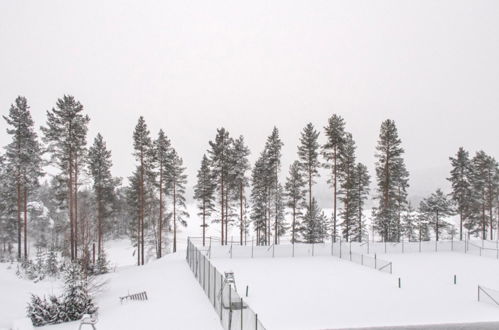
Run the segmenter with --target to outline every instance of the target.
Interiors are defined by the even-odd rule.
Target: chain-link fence
[[[187,249],[187,261],[195,277],[200,284],[214,308],[221,321],[222,327],[226,330],[266,330],[262,324],[257,315],[244,300],[230,281],[226,274],[222,275],[211,263],[207,255],[208,250],[197,247],[189,237]]]
[[[274,244],[266,246],[256,245],[250,240],[248,245],[241,245],[237,242],[233,242],[229,241],[227,245],[219,245],[218,239],[208,238],[208,245],[207,254],[209,258],[266,258],[299,257],[333,256],[384,272],[392,273],[392,262],[378,258],[375,253],[371,254],[362,252],[358,252],[353,249],[351,244],[346,242],[308,244],[304,243],[286,244]]]

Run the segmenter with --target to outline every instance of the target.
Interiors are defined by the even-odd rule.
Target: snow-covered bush
[[[97,307],[94,304],[91,296],[88,291],[88,279],[85,275],[81,266],[77,263],[72,263],[65,267],[64,276],[64,292],[60,297],[50,296],[48,300],[34,295],[31,296],[31,300],[27,308],[27,315],[32,321],[34,326],[41,326],[49,324],[54,324],[82,319],[81,318],[83,314],[91,314],[97,311]]]

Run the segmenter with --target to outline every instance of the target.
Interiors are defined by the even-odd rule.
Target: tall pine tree
[[[198,207],[200,211],[199,215],[202,217],[203,221],[202,228],[203,246],[205,246],[206,227],[208,226],[205,218],[211,216],[215,206],[215,198],[214,194],[216,185],[213,181],[213,179],[210,168],[210,164],[209,160],[206,155],[203,155],[201,166],[197,174],[197,182],[194,188],[194,199],[198,201]]]
[[[34,123],[25,97],[19,96],[11,106],[9,111],[9,115],[4,117],[8,125],[7,132],[12,138],[12,142],[6,146],[6,160],[12,170],[12,174],[14,174],[17,196],[18,242],[18,258],[21,258],[21,227],[24,227],[24,258],[28,257],[27,227],[28,225],[27,217],[28,211],[28,200],[34,190],[38,185],[38,179],[42,174],[42,167],[41,150],[36,133],[34,130]],[[24,216],[24,225],[21,224],[21,212]]]
[[[408,173],[405,167],[402,156],[404,151],[401,145],[401,141],[398,135],[397,129],[394,121],[388,119],[383,122],[381,126],[380,133],[375,155],[376,159],[377,193],[378,206],[375,210],[374,224],[375,228],[382,237],[384,241],[399,241],[401,230],[400,222],[401,214],[401,205],[405,204],[406,198],[405,190],[407,186]]]
[[[471,181],[472,169],[469,154],[464,148],[460,147],[455,157],[450,157],[451,164],[452,168],[448,179],[451,183],[452,187],[452,191],[451,196],[457,206],[457,211],[459,215],[459,236],[461,241],[463,238],[463,227],[468,221],[472,207],[472,190]]]
[[[64,95],[63,98],[57,100],[56,107],[47,112],[47,119],[46,126],[41,128],[44,134],[43,140],[47,145],[47,149],[50,153],[52,162],[58,166],[60,170],[59,178],[60,182],[65,184],[66,188],[64,192],[66,205],[69,214],[70,228],[70,236],[71,260],[78,259],[78,187],[80,184],[79,171],[85,160],[86,142],[86,136],[90,119],[87,115],[83,114],[83,105],[72,96]]]
[[[310,209],[312,202],[312,187],[315,182],[315,178],[319,176],[318,169],[320,165],[319,158],[319,145],[318,141],[319,133],[315,129],[312,123],[308,123],[301,134],[300,141],[298,148],[298,154],[300,167],[302,174],[306,179],[307,183],[308,201],[308,206]]]
[[[330,170],[330,175],[328,179],[328,182],[331,186],[333,190],[333,196],[332,231],[332,236],[333,242],[336,242],[337,234],[337,218],[338,186],[339,169],[341,161],[341,155],[345,140],[345,124],[344,119],[340,116],[335,114],[328,119],[328,125],[324,128],[327,141],[323,146],[323,156],[325,160],[324,167]]]
[[[291,209],[292,220],[291,229],[291,242],[294,243],[298,240],[298,236],[300,225],[299,221],[302,215],[302,205],[304,204],[305,186],[306,183],[302,176],[300,172],[300,165],[298,161],[292,163],[289,169],[289,173],[285,184],[285,188],[286,206]]]

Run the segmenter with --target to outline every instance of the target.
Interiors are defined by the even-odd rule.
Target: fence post
[[[241,325],[241,330],[243,330],[243,309],[244,311],[243,304],[243,298],[240,299],[241,307],[241,323],[240,321]]]
[[[209,262],[208,273],[208,285],[207,290],[208,296],[209,298],[210,293],[211,277],[211,273],[210,268],[211,270],[211,265]]]
[[[220,281],[220,319],[222,322],[223,318],[223,278],[221,274]]]
[[[214,266],[213,268],[213,275],[214,273],[213,278],[214,281],[213,286],[213,304],[216,310],[216,270]]]
[[[454,275],[454,285],[458,284],[457,283],[457,279],[455,273]]]
[[[275,253],[275,244],[273,244],[272,247],[272,256],[274,259]]]
[[[363,265],[363,254],[361,254],[361,265]]]
[[[377,269],[377,256],[375,252],[374,257],[374,261],[375,269]]]
[[[231,284],[229,284],[229,319],[228,328],[229,330],[231,329],[232,317],[232,303],[231,288]]]
[[[230,257],[232,260],[232,252],[233,246],[231,241],[230,252]]]
[[[387,244],[385,239],[384,244],[384,251],[386,255],[387,249]]]
[[[258,330],[258,315],[259,314],[255,313],[255,330]]]
[[[480,301],[480,287],[478,284],[478,301]]]
[[[401,288],[401,279],[399,276],[398,281],[398,287]]]

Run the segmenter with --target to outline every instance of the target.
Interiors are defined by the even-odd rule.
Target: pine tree
[[[228,233],[226,233],[227,224],[226,223],[226,196],[228,195],[227,190],[227,183],[230,167],[230,151],[233,142],[229,135],[229,132],[222,128],[217,129],[217,134],[214,141],[209,141],[210,148],[208,152],[212,169],[212,174],[215,182],[217,182],[217,188],[220,198],[220,212],[221,234],[221,243],[223,244],[226,242]]]
[[[352,231],[351,233],[352,228],[355,224],[355,218],[358,213],[358,203],[355,197],[356,187],[356,176],[355,178],[356,163],[355,152],[356,146],[351,134],[347,133],[345,136],[345,143],[342,152],[339,181],[340,181],[340,200],[342,203],[343,207],[340,211],[340,216],[343,220],[341,224],[342,228],[342,235],[347,242],[351,239]]]
[[[90,119],[88,116],[83,114],[83,106],[71,96],[64,95],[62,99],[58,99],[56,106],[51,111],[47,111],[47,119],[46,126],[41,128],[44,134],[43,141],[48,144],[48,150],[51,154],[51,159],[59,168],[61,172],[58,179],[67,186],[63,191],[69,215],[70,225],[70,234],[71,256],[72,260],[77,259],[78,253],[78,202],[79,170],[85,159],[86,136]]]
[[[414,208],[410,202],[409,201],[408,206],[402,218],[402,231],[406,238],[410,241],[416,241],[418,238],[416,233],[418,229],[418,216],[415,209]]]
[[[171,156],[172,164],[170,173],[168,174],[167,183],[167,190],[172,199],[173,211],[169,216],[173,221],[173,252],[176,252],[177,246],[177,223],[179,223],[183,226],[188,226],[185,218],[190,217],[186,210],[185,199],[185,186],[187,182],[187,176],[185,173],[185,167],[183,167],[183,161],[173,148]]]
[[[375,156],[376,158],[377,194],[375,198],[378,200],[378,206],[375,211],[374,225],[376,230],[380,233],[384,241],[399,241],[401,228],[400,222],[402,206],[406,204],[406,193],[408,174],[402,156],[404,153],[394,120],[387,120],[382,123],[377,147]]]
[[[138,167],[139,175],[138,186],[139,214],[137,226],[138,234],[138,265],[144,265],[144,226],[145,212],[146,184],[147,176],[151,175],[153,159],[153,154],[152,143],[147,125],[143,117],[140,116],[134,131],[133,136],[134,156],[139,163]]]
[[[157,253],[157,257],[161,259],[162,253],[162,238],[163,234],[164,212],[164,202],[163,198],[167,180],[168,176],[172,169],[172,158],[171,160],[172,149],[170,140],[167,138],[163,130],[160,130],[157,139],[154,143],[156,168],[158,173],[159,197],[158,241]]]
[[[206,222],[206,217],[210,217],[214,209],[215,196],[214,196],[216,185],[213,181],[213,179],[210,168],[210,164],[209,160],[206,155],[203,155],[201,166],[197,174],[197,183],[194,188],[194,199],[198,201],[198,207],[200,211],[198,215],[202,216],[203,222],[202,226],[203,246],[205,246],[206,227],[208,226]]]
[[[252,171],[251,190],[251,203],[252,205],[250,218],[252,220],[257,239],[257,245],[266,244],[268,243],[268,237],[267,232],[269,231],[267,219],[268,215],[267,208],[268,210],[268,178],[267,157],[266,150],[264,150],[256,161]]]
[[[88,159],[88,166],[93,182],[93,189],[96,206],[95,208],[97,216],[97,250],[99,258],[103,252],[103,243],[104,231],[107,226],[105,224],[112,214],[115,197],[115,189],[118,182],[112,177],[111,170],[112,164],[111,151],[107,149],[106,144],[101,134],[99,133],[94,140],[93,145],[89,148]]]
[[[300,165],[298,161],[295,161],[290,167],[288,176],[286,180],[285,187],[286,206],[291,209],[292,219],[291,232],[292,230],[291,241],[294,244],[298,239],[298,229],[300,228],[300,224],[299,220],[302,215],[302,206],[304,202],[305,185],[306,183],[303,178],[300,172]]]
[[[19,228],[18,225],[18,220],[16,216],[18,208],[17,207],[17,198],[15,176],[12,170],[8,165],[3,155],[0,155],[0,241],[2,245],[0,255],[0,259],[6,258],[10,258]]]
[[[459,215],[459,236],[461,241],[463,238],[463,225],[467,223],[472,209],[472,191],[471,180],[472,170],[468,152],[464,150],[464,148],[460,147],[455,158],[449,157],[451,163],[452,169],[450,173],[450,178],[448,178],[452,186],[452,191],[451,196],[457,206],[457,210]]]
[[[439,189],[438,189],[428,197],[421,201],[419,208],[419,211],[426,220],[429,226],[433,227],[434,233],[435,231],[436,241],[438,241],[441,234],[443,230],[449,227],[449,223],[442,219],[446,217],[452,216],[454,213],[451,202],[443,192]]]
[[[472,169],[471,182],[473,191],[472,222],[469,228],[475,233],[481,231],[483,240],[487,238],[487,229],[489,226],[490,238],[492,240],[494,222],[493,215],[493,211],[494,205],[499,188],[499,167],[495,159],[482,151],[478,151],[472,160]]]
[[[356,240],[360,242],[367,232],[365,225],[365,221],[363,217],[364,204],[369,195],[370,187],[370,176],[367,168],[363,163],[358,163],[355,168],[354,179],[353,199],[357,205],[357,214],[354,220],[352,231],[352,240]]]
[[[38,178],[43,175],[42,170],[41,148],[34,127],[34,123],[25,97],[19,96],[11,106],[9,111],[9,115],[3,117],[9,126],[7,133],[12,136],[12,142],[6,148],[6,156],[8,164],[12,168],[16,184],[17,196],[18,241],[18,258],[21,258],[21,228],[24,227],[24,258],[28,258],[27,239],[27,213],[28,197],[38,185]],[[23,226],[21,223],[21,213],[24,214]]]
[[[301,134],[300,141],[298,148],[298,154],[300,167],[302,174],[306,179],[308,186],[307,193],[308,191],[308,207],[311,208],[312,198],[312,187],[315,183],[314,179],[319,176],[318,169],[320,165],[319,158],[319,145],[318,141],[319,133],[315,129],[312,123],[308,123]]]
[[[327,182],[332,186],[333,192],[333,203],[332,226],[332,236],[333,242],[336,242],[337,234],[337,214],[338,188],[339,166],[340,168],[342,150],[344,145],[345,137],[345,124],[344,120],[341,116],[334,114],[328,121],[328,125],[324,128],[327,141],[323,147],[323,156],[325,160],[324,167],[330,170],[330,176]]]
[[[268,159],[267,160],[268,185],[269,195],[269,205],[273,205],[269,209],[269,215],[273,211],[274,215],[274,244],[278,244],[279,231],[280,225],[280,205],[282,202],[279,198],[283,195],[279,193],[280,186],[279,179],[279,174],[281,166],[281,151],[283,144],[280,138],[278,129],[274,126],[272,133],[267,139],[265,148]],[[268,233],[270,243],[270,229]],[[271,220],[269,216],[268,221]]]
[[[249,148],[245,145],[243,136],[240,136],[238,139],[234,140],[232,152],[233,157],[232,158],[231,175],[234,186],[236,194],[236,199],[238,199],[239,205],[240,239],[240,245],[243,245],[243,237],[244,231],[246,226],[244,222],[243,210],[245,194],[245,189],[249,183],[246,173],[250,169],[248,157],[250,153]]]
[[[327,221],[326,217],[319,207],[314,197],[310,208],[308,208],[302,222],[301,234],[304,242],[309,243],[318,243],[323,242],[327,235]]]

